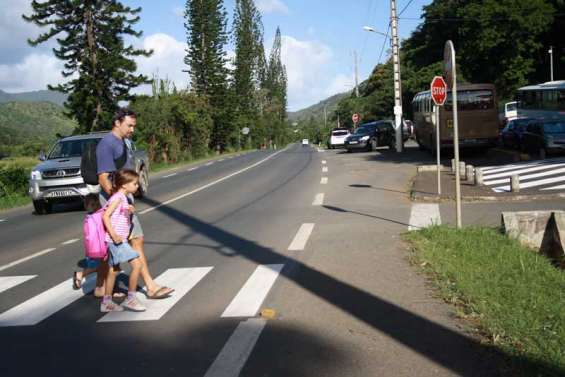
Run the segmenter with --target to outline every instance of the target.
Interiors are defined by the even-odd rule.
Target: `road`
[[[81,225],[84,214],[76,208],[60,208],[56,214],[45,216],[31,216],[29,208],[5,213],[0,224],[0,347],[2,376],[101,376],[122,374],[145,376],[407,376],[498,375],[500,354],[488,349],[466,333],[445,304],[437,300],[421,277],[410,264],[400,235],[409,227],[412,205],[406,193],[415,164],[391,152],[345,154],[340,151],[319,152],[316,148],[293,145],[281,151],[259,151],[189,169],[182,168],[152,177],[150,196],[137,205],[146,238],[146,250],[152,274],[161,282],[178,289],[170,299],[147,302],[147,313],[100,314],[98,300],[80,291],[72,291],[70,276],[82,256]],[[259,316],[262,309],[272,309],[271,316]],[[119,280],[126,281],[127,267]]]

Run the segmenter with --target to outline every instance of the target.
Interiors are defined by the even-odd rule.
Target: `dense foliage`
[[[69,94],[65,106],[70,114],[79,124],[78,132],[88,132],[94,130],[108,129],[112,125],[110,121],[119,101],[132,99],[131,89],[147,82],[147,77],[135,73],[137,66],[131,57],[148,56],[152,53],[124,43],[124,37],[140,37],[141,33],[134,30],[133,25],[139,21],[140,8],[132,9],[115,0],[51,0],[40,2],[33,0],[32,5],[33,13],[29,16],[23,15],[24,19],[42,27],[48,27],[48,31],[28,41],[33,47],[56,37],[58,47],[53,49],[55,56],[66,63],[62,75],[69,80],[62,84],[48,88]]]

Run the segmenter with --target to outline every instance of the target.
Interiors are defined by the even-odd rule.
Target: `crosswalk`
[[[483,174],[484,185],[488,186],[495,192],[508,192],[511,190],[510,183],[511,176],[519,175],[520,189],[536,189],[542,191],[552,191],[565,189],[565,158],[555,158],[538,161],[519,163],[497,166],[480,167]]]
[[[18,304],[0,314],[0,327],[32,326],[47,320],[51,316],[79,300],[93,299],[85,296],[94,290],[96,279],[96,274],[90,274],[84,282],[81,290],[73,290],[72,285],[72,279],[68,279]],[[149,300],[142,293],[138,293],[138,297],[147,309],[144,313],[126,311],[120,312],[101,313],[97,323],[116,322],[159,321],[208,276],[213,274],[214,266],[204,267],[174,268],[168,269],[155,279],[157,283],[163,286],[176,287],[170,298],[159,300]],[[222,313],[217,313],[221,317],[254,317],[259,312],[260,308],[284,267],[284,264],[258,265]],[[4,292],[42,277],[35,275],[7,276],[0,277],[0,294]]]

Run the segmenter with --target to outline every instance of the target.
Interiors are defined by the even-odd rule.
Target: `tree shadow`
[[[395,220],[377,216],[371,215],[356,211],[348,210],[338,207],[327,205],[323,205],[322,207],[336,212],[347,213],[357,214],[358,215],[376,219],[404,226],[410,226],[410,224]]]
[[[371,185],[365,184],[350,184],[349,187],[356,188],[366,188],[380,191],[384,191],[403,194],[409,194],[405,191],[403,191],[385,188],[379,187],[375,187]]]
[[[386,335],[430,360],[441,365],[459,375],[467,376],[476,375],[496,375],[500,373],[498,367],[501,360],[509,360],[522,370],[539,372],[543,370],[557,375],[565,373],[559,367],[521,356],[511,355],[495,347],[482,344],[478,341],[409,311],[399,306],[306,265],[296,259],[281,254],[271,249],[202,221],[173,207],[149,200],[154,206],[161,205],[157,210],[182,225],[188,227],[193,231],[237,251],[238,255],[258,264],[285,262],[285,267],[281,272],[281,276]],[[348,212],[334,206],[333,211]],[[404,224],[393,220],[396,224]]]

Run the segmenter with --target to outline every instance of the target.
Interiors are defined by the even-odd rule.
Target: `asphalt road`
[[[54,215],[34,216],[29,207],[2,214],[0,225],[0,319],[0,376],[111,376],[115,375],[235,377],[246,376],[411,376],[498,375],[501,356],[469,335],[442,302],[428,289],[425,280],[410,265],[400,235],[409,228],[413,206],[408,197],[409,182],[415,171],[414,156],[386,151],[349,154],[293,145],[281,151],[259,151],[228,159],[170,171],[152,176],[150,195],[136,206],[144,229],[150,270],[160,283],[177,288],[171,298],[147,302],[147,313],[99,313],[99,301],[88,292],[71,290],[71,273],[82,256],[81,227],[84,214],[79,208],[61,207]],[[127,266],[118,285],[123,288],[128,270]]]

